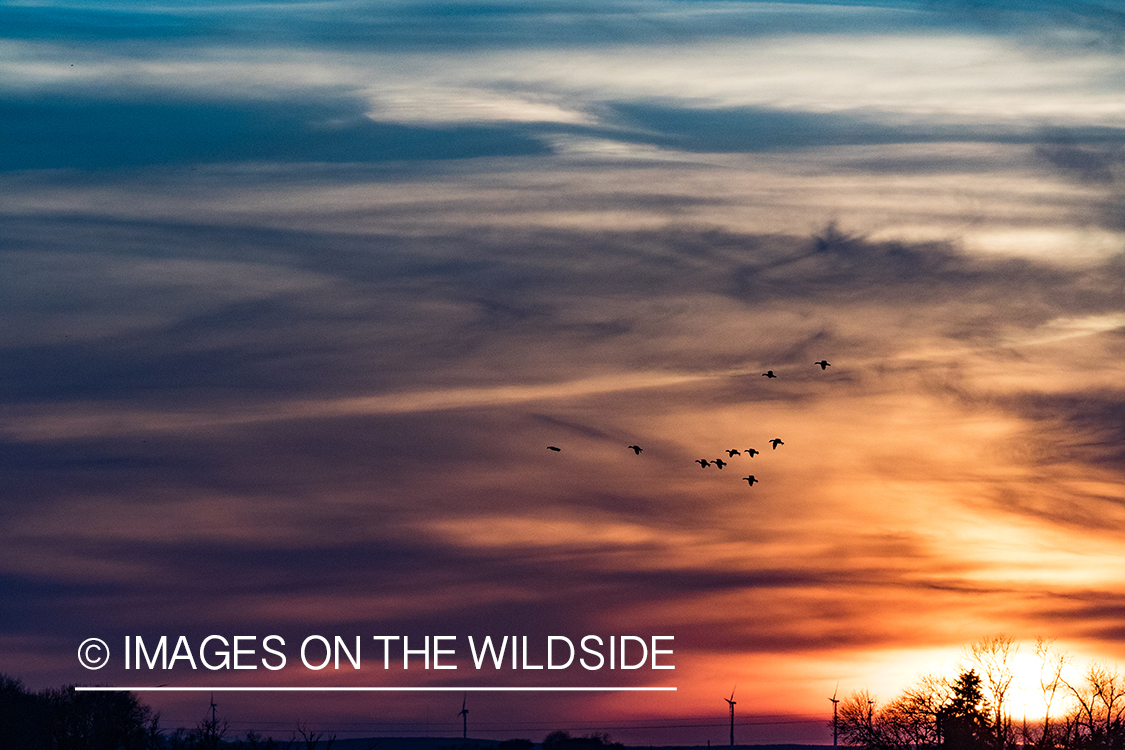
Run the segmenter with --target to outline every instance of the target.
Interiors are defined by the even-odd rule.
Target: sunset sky
[[[1052,637],[1078,659],[1125,663],[1125,14],[1117,2],[775,2],[623,0],[373,1],[0,0],[0,671],[36,690],[66,684],[206,686],[676,686],[675,693],[470,693],[469,736],[541,738],[555,728],[648,744],[726,744],[729,695],[736,689],[739,742],[831,742],[829,695],[867,688],[884,701],[926,672],[955,673],[969,643],[1004,632],[1030,657],[1035,636]],[[217,694],[233,730],[289,735],[295,717],[345,736],[460,733],[460,693]],[[465,638],[591,635],[674,636],[673,670],[473,670]],[[290,663],[281,671],[124,670],[124,637],[203,637],[284,636]],[[457,671],[380,669],[376,635],[458,635]],[[295,647],[308,634],[364,638],[364,669],[303,669]],[[207,693],[140,693],[170,727],[194,725],[208,711]],[[110,644],[110,666],[87,672],[75,652],[89,636]],[[724,457],[724,470],[693,463]]]

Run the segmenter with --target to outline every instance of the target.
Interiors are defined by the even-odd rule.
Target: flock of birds
[[[721,470],[730,463],[720,458],[713,459],[696,459],[694,462],[699,464],[702,469],[714,466]],[[747,455],[752,458],[762,452],[752,448],[742,450],[736,449],[727,449],[728,458],[732,458],[737,455]],[[826,370],[830,365],[829,361],[823,359],[812,364],[820,367],[822,371]],[[779,438],[775,438],[768,441],[774,450],[785,443]],[[743,478],[750,487],[759,482],[753,474]],[[638,456],[644,449],[638,445],[631,445],[627,448],[633,451]],[[768,370],[761,375],[771,380],[778,377],[772,370]],[[547,449],[554,452],[561,452],[561,448],[550,444]]]

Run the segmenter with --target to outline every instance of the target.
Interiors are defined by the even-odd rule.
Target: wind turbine
[[[730,717],[731,721],[730,730],[730,746],[734,748],[734,709],[736,702],[732,700],[735,690],[733,687],[730,698],[726,699],[730,707]]]
[[[836,698],[838,691],[838,682],[833,695],[829,700],[833,703],[833,746],[837,747],[838,727],[838,720],[837,705],[840,701]]]
[[[465,704],[467,695],[463,695],[463,703],[462,708],[458,715],[463,717],[463,739],[467,739],[467,717],[468,711]]]

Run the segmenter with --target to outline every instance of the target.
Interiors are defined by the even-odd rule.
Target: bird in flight
[[[774,450],[780,445],[784,445],[784,442],[779,438],[775,438],[769,441],[771,443]]]
[[[705,468],[709,466],[711,462],[705,459],[697,459],[699,460],[695,460],[695,462],[700,464],[701,468]]]
[[[772,379],[777,377],[772,370],[768,370],[767,372],[763,373],[762,372],[762,376]]]
[[[718,458],[713,461],[713,464],[721,470],[728,463],[720,458]]]
[[[638,455],[642,452],[642,448],[636,445],[632,445],[628,448],[634,451],[636,455]]]
[[[742,479],[748,482],[749,486],[753,486],[758,481],[753,474]]]
[[[728,453],[728,457],[732,457],[736,455],[740,455],[740,451],[736,449],[728,449],[726,452]]]
[[[556,452],[560,452],[561,450],[562,449],[554,446],[547,446],[547,449]]]
[[[819,365],[821,367],[822,371],[826,369],[830,364],[827,360],[822,360],[814,363],[815,365]]]
[[[752,458],[761,452],[753,448],[748,448],[750,449],[745,449],[745,453]]]

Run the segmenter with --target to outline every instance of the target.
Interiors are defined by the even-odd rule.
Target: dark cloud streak
[[[1093,268],[1066,269],[1018,259],[972,258],[947,245],[868,241],[831,228],[812,240],[677,229],[666,232],[618,233],[492,231],[405,238],[182,225],[86,224],[81,233],[101,244],[117,266],[184,259],[221,262],[230,246],[240,247],[240,260],[267,268],[279,279],[314,279],[322,291],[275,290],[242,300],[192,299],[193,282],[177,293],[187,297],[181,312],[148,326],[127,328],[88,340],[67,338],[63,328],[51,342],[7,346],[0,368],[8,403],[89,398],[210,397],[225,391],[238,398],[387,391],[410,382],[456,383],[456,372],[478,357],[520,358],[534,352],[529,362],[564,364],[572,373],[597,372],[598,366],[630,366],[646,358],[647,315],[661,308],[660,300],[701,293],[724,295],[744,306],[748,315],[764,314],[778,304],[851,305],[870,298],[936,307],[949,317],[932,322],[935,331],[948,338],[997,343],[1003,331],[1029,331],[1059,316],[1119,313],[1123,290],[1116,258]],[[166,291],[133,271],[134,287],[116,281],[99,291],[99,276],[89,275],[82,308],[122,315],[115,307],[123,292],[134,306],[154,305]],[[835,344],[828,316],[794,341],[760,356],[789,363]],[[40,240],[67,228],[67,222],[9,226],[8,239],[46,258],[67,244]],[[709,366],[691,349],[664,351],[667,367],[736,366],[728,353],[714,352]],[[67,296],[31,299],[31,309],[7,305],[12,316],[70,314]],[[591,346],[625,341],[631,346],[602,363],[576,360],[569,354]],[[598,298],[619,295],[649,303],[599,314]],[[550,265],[527,264],[528,253],[553,255]],[[524,374],[536,381],[547,374],[528,366]],[[952,295],[967,309],[962,314],[948,304]],[[121,276],[109,265],[105,279]]]
[[[868,33],[872,28],[890,30],[931,30],[942,23],[939,15],[918,13],[912,2],[840,6],[832,2],[818,5],[776,3],[768,13],[756,13],[735,3],[708,4],[669,2],[650,9],[636,2],[597,3],[521,2],[472,3],[464,2],[341,5],[340,3],[269,3],[231,8],[219,3],[193,3],[178,10],[165,4],[134,3],[129,10],[88,7],[0,7],[0,23],[9,38],[90,41],[120,45],[138,55],[154,53],[146,45],[174,43],[183,47],[218,44],[237,40],[240,45],[262,46],[289,45],[326,49],[434,50],[497,49],[533,46],[546,48],[660,41],[673,38],[698,40],[794,33]]]
[[[117,169],[156,165],[177,165],[220,162],[366,162],[507,156],[549,153],[541,143],[509,128],[493,126],[418,127],[375,122],[365,117],[360,104],[343,98],[310,103],[306,95],[299,101],[257,102],[160,100],[156,95],[140,100],[115,101],[66,93],[51,97],[6,97],[0,107],[0,124],[8,145],[0,157],[0,170],[53,169]]]

